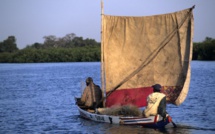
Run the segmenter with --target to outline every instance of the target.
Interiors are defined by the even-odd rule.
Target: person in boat
[[[86,80],[86,86],[83,93],[81,97],[81,103],[78,104],[84,106],[84,108],[94,109],[100,107],[102,107],[100,101],[102,98],[102,92],[99,86],[95,84],[94,83],[92,78],[90,77],[89,76]]]
[[[143,116],[146,117],[153,116],[159,114],[165,119],[166,115],[166,98],[165,94],[164,94],[160,92],[162,88],[160,84],[156,84],[152,86],[154,92],[147,97],[147,106],[145,110],[143,112]]]

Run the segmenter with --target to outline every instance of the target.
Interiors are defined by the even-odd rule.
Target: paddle
[[[176,127],[177,129],[177,126],[173,121],[171,117],[169,115],[170,119],[169,121],[172,122],[172,123],[175,129]],[[167,112],[166,110],[166,114],[169,114]]]
[[[175,129],[176,127],[177,129],[177,126],[172,120],[172,123]]]

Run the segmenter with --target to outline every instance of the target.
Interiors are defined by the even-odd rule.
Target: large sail
[[[102,69],[105,81],[104,85],[107,95],[106,102],[106,106],[109,107],[113,105],[120,105],[133,104],[139,106],[146,106],[146,102],[147,96],[154,90],[150,87],[157,83],[161,84],[163,88],[162,92],[166,94],[168,102],[179,106],[185,99],[189,90],[190,76],[190,63],[192,56],[193,21],[193,17],[192,8],[172,13],[159,15],[141,17],[123,16],[117,16],[103,15],[102,20]]]

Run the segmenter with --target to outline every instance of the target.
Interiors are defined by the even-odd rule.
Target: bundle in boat
[[[97,109],[99,113],[99,114],[106,115],[121,116],[136,116],[140,117],[142,114],[141,110],[136,106],[135,105],[131,105],[117,106],[115,105],[109,108],[101,108]]]

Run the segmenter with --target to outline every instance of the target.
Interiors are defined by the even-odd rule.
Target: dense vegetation
[[[208,37],[207,36],[203,42],[194,43],[193,46],[193,60],[215,60],[215,39]]]
[[[100,53],[101,53],[100,49],[101,47],[99,42],[97,42],[93,39],[84,39],[81,37],[77,37],[75,34],[71,33],[73,34],[68,34],[64,37],[62,38],[58,38],[52,35],[44,37],[44,43],[35,43],[31,45],[26,46],[26,48],[19,50],[17,47],[16,43],[16,39],[14,36],[10,36],[5,40],[2,42],[0,42],[0,63],[26,63],[49,62],[84,62],[100,61]],[[206,38],[203,42],[194,43],[193,46],[193,60],[215,60],[215,39],[207,37]]]
[[[16,41],[14,36],[11,36],[7,39],[2,42],[0,42],[0,62],[3,63],[21,63],[54,62],[82,62],[84,61],[89,62],[96,61],[100,61],[100,43],[97,42],[93,39],[83,39],[82,37],[78,37],[73,34],[67,34],[66,36],[62,38],[58,38],[52,35],[43,37],[45,40],[43,44],[41,43],[35,43],[31,45],[29,45],[25,48],[20,50],[17,49],[16,45]],[[12,42],[11,38],[13,38]]]

